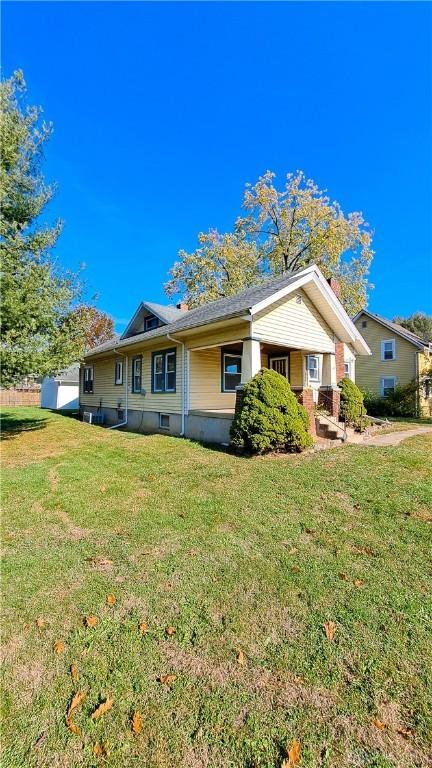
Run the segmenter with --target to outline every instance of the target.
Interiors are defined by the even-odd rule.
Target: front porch
[[[311,434],[315,435],[315,406],[320,405],[337,420],[339,416],[339,390],[337,386],[338,375],[335,349],[304,349],[276,344],[252,338],[188,351],[188,406],[187,410],[188,434],[198,439],[204,439],[206,433],[220,432],[225,438],[219,442],[229,442],[229,427],[241,400],[244,385],[263,367],[271,368],[287,378],[292,390],[309,414]]]

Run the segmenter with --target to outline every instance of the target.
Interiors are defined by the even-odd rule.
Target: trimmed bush
[[[340,414],[345,423],[352,425],[357,425],[361,422],[361,418],[366,414],[366,410],[364,406],[364,397],[362,392],[350,378],[346,377],[340,381],[338,385],[341,391],[340,396]]]
[[[286,378],[275,371],[263,368],[245,385],[240,411],[235,416],[231,429],[231,441],[233,446],[251,453],[263,453],[273,450],[281,450],[300,451],[311,446],[313,441],[308,431],[309,423],[308,414],[295,397]]]
[[[371,416],[384,417],[388,416],[399,417],[416,416],[417,406],[418,386],[414,380],[408,384],[403,386],[397,386],[394,391],[389,393],[387,397],[383,397],[377,396],[369,392],[364,393],[364,402],[368,412]]]

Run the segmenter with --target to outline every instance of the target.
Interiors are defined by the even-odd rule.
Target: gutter
[[[114,348],[114,353],[119,355],[123,357],[125,361],[125,420],[121,423],[110,426],[108,429],[115,429],[124,426],[128,425],[128,356],[122,353],[118,352]]]
[[[166,336],[169,340],[177,344],[180,344],[182,348],[182,365],[181,388],[181,429],[180,436],[185,436],[185,418],[186,402],[185,383],[186,379],[185,352],[185,346],[184,342],[171,336],[167,332]]]

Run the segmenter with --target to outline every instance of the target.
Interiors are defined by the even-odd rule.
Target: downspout
[[[124,354],[119,352],[115,348],[113,353],[120,355],[124,358],[125,362],[125,420],[121,423],[110,426],[108,429],[115,429],[127,425],[128,421],[128,356]]]
[[[417,418],[420,414],[421,393],[420,388],[420,381],[419,358],[419,354],[417,350],[414,352],[415,358],[415,364],[416,384],[417,382],[416,391],[416,416]]]
[[[182,348],[182,366],[181,389],[181,429],[180,436],[185,436],[185,410],[186,406],[185,385],[186,378],[185,361],[185,346],[184,342],[174,338],[168,334],[166,334],[167,338],[171,341],[177,344],[180,344]]]

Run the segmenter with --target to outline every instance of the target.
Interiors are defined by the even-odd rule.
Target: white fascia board
[[[131,327],[135,321],[139,313],[144,306],[142,302],[141,302],[135,312],[133,316],[129,322],[123,333],[120,337],[120,341],[127,337],[127,334]]]

